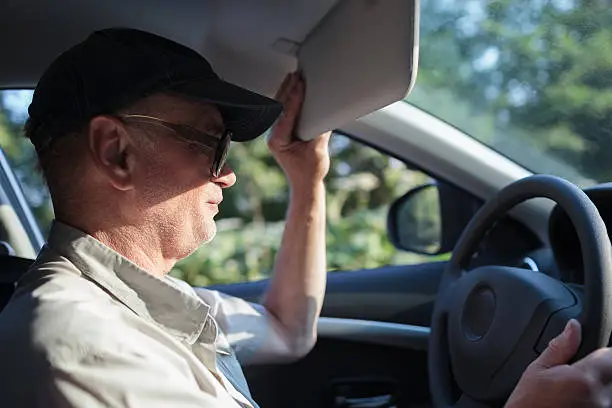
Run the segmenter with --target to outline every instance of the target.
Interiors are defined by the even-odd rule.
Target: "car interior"
[[[516,181],[485,200],[446,180],[407,193],[393,204],[386,220],[390,239],[399,248],[427,251],[427,243],[405,231],[406,215],[421,198],[435,190],[442,222],[438,254],[452,254],[449,259],[413,265],[395,265],[329,274],[316,347],[304,358],[291,364],[244,366],[251,393],[261,407],[320,407],[353,408],[502,406],[525,368],[562,329],[568,318],[578,318],[585,332],[579,355],[607,345],[612,331],[612,248],[606,227],[612,220],[612,184],[583,190],[559,177],[539,175]],[[112,26],[128,26],[152,31],[190,46],[206,56],[223,78],[271,97],[285,73],[303,68],[310,90],[299,135],[307,141],[325,129],[335,129],[406,96],[417,79],[419,39],[419,0],[318,0],[266,1],[213,0],[105,2],[62,1],[62,6],[39,0],[1,3],[0,49],[11,64],[0,64],[0,88],[33,88],[47,64],[60,52],[96,29]],[[33,218],[3,154],[0,195],[0,310],[9,300],[16,282],[27,270],[45,238],[20,220]],[[512,209],[532,198],[551,200],[551,210],[540,221],[548,227],[541,235]],[[257,303],[269,284],[268,279],[209,287]]]

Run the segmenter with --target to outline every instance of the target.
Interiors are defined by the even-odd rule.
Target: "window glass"
[[[329,270],[352,270],[394,265],[418,263],[446,259],[448,255],[434,257],[397,250],[387,236],[387,212],[394,201],[416,186],[431,182],[430,178],[422,172],[408,168],[404,163],[344,135],[334,134],[331,140],[331,171],[326,179],[327,197],[327,257]],[[238,181],[230,190],[225,192],[219,220],[217,237],[177,265],[174,274],[196,285],[256,280],[270,276],[276,254],[280,246],[289,196],[286,182],[282,172],[269,154],[264,138],[246,144],[233,144],[229,160],[236,173]]]
[[[418,79],[415,88],[406,100],[455,126],[505,155],[533,172],[558,175],[582,187],[610,181],[612,177],[612,28],[612,8],[609,0],[429,0],[421,2],[420,34],[421,42]]]
[[[26,199],[37,221],[42,233],[45,238],[53,218],[53,211],[49,194],[43,177],[38,168],[36,156],[33,146],[23,135],[22,129],[27,116],[27,109],[32,97],[32,90],[0,90],[0,146],[4,151],[14,171],[16,177],[21,184]]]

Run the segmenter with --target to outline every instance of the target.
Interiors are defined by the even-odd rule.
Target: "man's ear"
[[[133,170],[131,165],[132,161],[128,156],[132,150],[127,148],[129,147],[129,139],[124,126],[118,119],[107,116],[96,116],[89,122],[88,137],[88,148],[94,162],[98,168],[108,179],[115,188],[122,191],[126,191],[133,188]]]

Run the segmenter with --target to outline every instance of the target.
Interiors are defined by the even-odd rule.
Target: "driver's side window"
[[[424,255],[439,252],[440,214],[434,180],[421,171],[412,169],[402,162],[369,146],[336,132],[330,140],[331,169],[326,179],[327,197],[327,248],[328,270],[354,270],[384,266],[421,263],[448,258],[448,254]],[[262,137],[250,144],[233,144],[229,160],[237,175],[238,183],[226,192],[218,224],[218,234],[214,241],[203,247],[189,258],[179,263],[173,273],[193,284],[202,285],[248,281],[268,277],[271,273],[275,256],[279,248],[288,201],[288,190],[283,174],[268,153]],[[395,201],[395,237],[389,237],[387,224],[389,211]],[[397,249],[393,242],[402,247],[414,250],[410,251]]]
[[[333,270],[351,270],[380,267],[385,265],[421,263],[433,260],[433,257],[397,249],[393,243],[416,249],[407,239],[392,239],[388,233],[388,214],[393,204],[408,192],[425,185],[432,185],[436,182],[426,174],[418,170],[409,168],[406,164],[388,155],[345,135],[334,134],[331,144],[332,168],[327,182],[328,200],[328,269]],[[439,221],[439,211],[434,202],[416,209],[409,206],[421,201],[421,194],[417,194],[402,206],[396,206],[398,230],[403,232],[423,228],[426,219]]]

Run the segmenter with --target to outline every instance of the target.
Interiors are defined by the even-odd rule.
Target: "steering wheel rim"
[[[577,359],[598,348],[608,346],[612,327],[612,248],[606,227],[595,205],[581,189],[565,180],[554,176],[536,175],[516,181],[503,189],[483,206],[466,227],[455,248],[442,278],[434,309],[429,344],[428,360],[430,387],[435,405],[439,407],[478,407],[503,404],[526,366],[549,341],[560,332],[568,317],[577,317],[584,329],[582,342],[577,355]],[[548,198],[555,202],[566,212],[578,235],[583,256],[584,281],[584,294],[572,289],[561,282],[542,274],[505,267],[487,266],[464,272],[479,244],[497,220],[518,204],[533,198]],[[511,310],[524,309],[521,303],[529,299],[537,307],[529,317],[529,309],[515,318],[521,321],[524,332],[513,337],[519,339],[513,347],[493,344],[508,342],[497,334],[502,322],[512,322]],[[470,370],[481,366],[492,369],[490,378],[498,376],[497,382],[484,391],[475,380],[458,377],[462,373],[471,376]],[[477,365],[479,359],[496,355],[492,347],[507,347],[502,362]],[[506,291],[505,286],[514,288],[516,294],[526,298],[508,307],[508,299],[514,299]],[[453,390],[458,387],[459,399],[454,398]],[[531,346],[535,338],[539,343]],[[481,382],[490,377],[480,377]],[[509,378],[503,379],[502,373]]]

